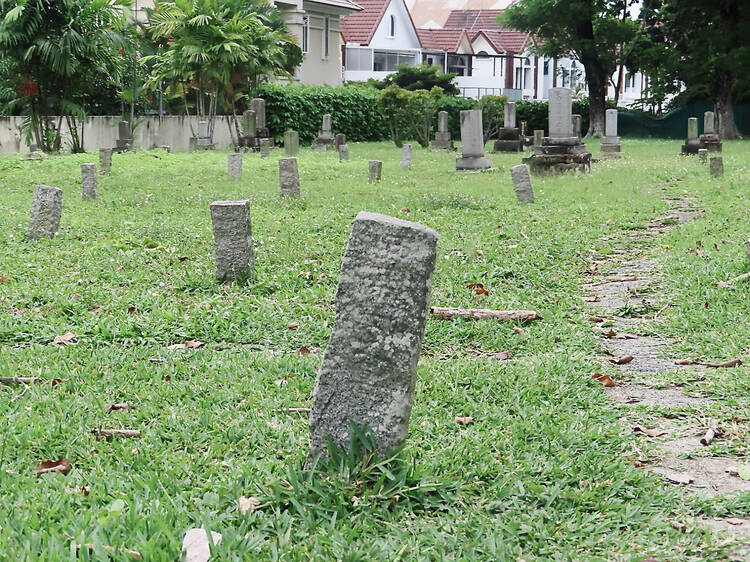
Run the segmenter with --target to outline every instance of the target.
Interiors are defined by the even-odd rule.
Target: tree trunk
[[[589,127],[586,137],[603,137],[605,133],[605,113],[606,85],[609,78],[601,64],[594,56],[581,59],[585,69],[589,92]]]
[[[722,140],[732,140],[741,138],[734,119],[733,97],[731,90],[731,82],[728,76],[724,76],[721,80],[720,85],[716,93],[714,102],[716,111],[718,118],[718,132]]]

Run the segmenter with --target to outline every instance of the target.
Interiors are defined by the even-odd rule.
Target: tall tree
[[[87,117],[96,93],[103,86],[116,84],[123,68],[121,53],[123,42],[119,32],[125,23],[125,12],[130,0],[0,0],[0,55],[10,71],[4,77],[13,80],[19,96],[14,102],[27,117],[25,126],[29,140],[33,139],[43,151],[57,151],[62,143],[61,126],[64,119],[70,132],[71,149],[75,152],[83,151],[82,125]]]
[[[535,50],[540,54],[552,57],[572,56],[580,61],[584,67],[589,94],[589,124],[588,136],[603,136],[605,124],[605,104],[607,85],[618,64],[624,64],[629,49],[624,47],[638,35],[638,22],[623,16],[636,0],[522,0],[505,10],[498,20],[503,27],[529,32],[540,40]]]
[[[163,45],[158,54],[143,58],[144,62],[152,65],[149,84],[153,87],[165,82],[167,91],[183,97],[186,114],[190,114],[188,95],[194,95],[196,115],[208,118],[209,137],[213,137],[217,112],[223,109],[231,113],[233,120],[229,130],[239,131],[236,115],[236,102],[262,81],[279,76],[291,77],[291,71],[301,60],[301,51],[281,20],[277,10],[261,0],[169,0],[158,2],[149,16],[150,30],[154,39]]]
[[[747,0],[645,0],[641,14],[644,28],[650,39],[650,46],[636,57],[637,63],[662,87],[662,91],[651,92],[664,95],[680,92],[678,100],[705,98],[713,101],[719,120],[719,134],[726,140],[740,137],[734,119],[734,101],[739,96],[747,96],[750,92],[750,6]]]

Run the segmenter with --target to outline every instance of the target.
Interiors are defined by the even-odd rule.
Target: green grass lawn
[[[720,290],[715,283],[748,271],[743,242],[750,234],[750,142],[724,143],[725,177],[715,180],[696,158],[679,157],[679,142],[623,139],[624,160],[596,163],[591,174],[533,179],[536,204],[517,205],[508,170],[520,155],[490,155],[499,172],[455,174],[455,154],[429,152],[415,146],[411,171],[400,170],[400,150],[388,144],[350,144],[351,161],[340,163],[336,155],[304,149],[299,157],[302,197],[292,201],[279,197],[276,150],[268,160],[247,153],[241,182],[226,178],[226,153],[167,154],[159,151],[114,155],[112,174],[99,177],[99,199],[82,202],[79,164],[96,161],[93,154],[55,157],[30,163],[13,156],[0,159],[0,314],[0,375],[63,379],[58,385],[0,386],[0,560],[70,560],[72,541],[134,549],[149,561],[175,561],[186,528],[204,525],[224,536],[214,555],[216,560],[639,560],[651,555],[660,560],[719,560],[728,541],[692,522],[684,533],[670,523],[717,515],[750,518],[750,495],[704,500],[686,494],[626,460],[645,441],[620,422],[624,407],[609,400],[592,378],[601,344],[588,319],[580,287],[593,258],[633,244],[627,236],[670,207],[665,197],[696,196],[706,214],[650,243],[662,266],[665,308],[657,329],[677,340],[679,354],[710,359],[750,358],[749,285]],[[509,323],[428,320],[408,441],[398,460],[349,475],[343,470],[313,477],[301,470],[308,444],[307,415],[284,410],[309,407],[315,374],[334,321],[333,298],[351,221],[360,209],[388,214],[428,225],[441,234],[431,305],[536,310],[545,318],[517,332]],[[212,201],[250,198],[258,282],[246,286],[216,283],[209,206]],[[749,368],[714,371],[685,384],[685,391],[720,398],[711,414],[735,421],[738,433],[715,450],[743,460],[748,453],[750,406]],[[39,182],[64,190],[62,227],[55,240],[24,240],[34,185]],[[97,439],[92,428],[140,428],[141,439]],[[33,475],[41,460],[70,458],[69,474]],[[383,159],[383,182],[367,184],[368,159]],[[258,498],[259,507],[242,515],[237,504],[241,495]],[[55,335],[76,333],[76,345],[52,346]],[[135,410],[105,413],[108,404],[127,401]],[[94,548],[93,559],[130,559]],[[490,295],[475,295],[469,283],[483,283]],[[473,416],[473,425],[457,426],[455,416]],[[186,340],[206,343],[201,349],[184,349]],[[507,362],[491,358],[502,350],[511,354]]]

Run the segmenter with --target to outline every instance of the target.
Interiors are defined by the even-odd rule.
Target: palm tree
[[[149,13],[149,26],[152,37],[163,45],[160,53],[142,59],[146,64],[153,64],[149,84],[152,88],[163,82],[167,84],[167,91],[183,98],[186,113],[189,117],[188,94],[195,94],[195,115],[207,118],[209,137],[213,138],[216,114],[219,110],[230,111],[234,126],[230,123],[230,132],[238,130],[236,103],[247,96],[247,92],[261,81],[277,76],[291,77],[290,71],[300,60],[299,48],[278,16],[278,11],[259,0],[167,0],[157,2],[155,9]]]

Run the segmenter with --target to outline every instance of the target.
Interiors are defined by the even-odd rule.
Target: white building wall
[[[421,47],[419,40],[408,13],[402,0],[391,0],[376,31],[375,32],[369,46],[378,49],[399,50],[420,49]],[[395,32],[393,36],[390,36],[390,32],[391,16],[393,16],[395,25]]]

